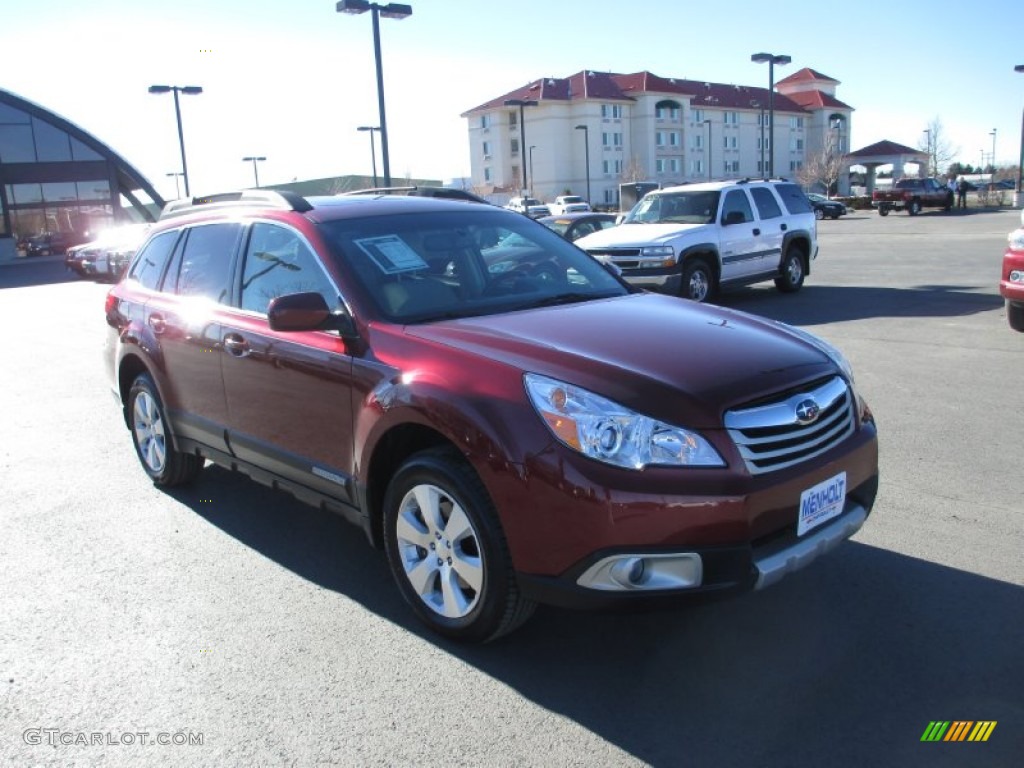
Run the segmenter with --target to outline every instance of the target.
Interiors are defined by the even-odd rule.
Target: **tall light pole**
[[[931,130],[927,128],[922,131],[926,134],[926,152],[928,156],[929,160],[929,166],[927,170],[927,175],[933,175],[932,170],[932,165],[931,160],[932,156],[931,145]]]
[[[1018,195],[1018,205],[1021,205],[1021,197],[1024,192],[1024,110],[1022,110],[1022,117],[1021,140],[1020,153],[1018,171],[1017,189]],[[1024,73],[1024,64],[1014,66],[1014,71],[1020,73]]]
[[[520,148],[526,148],[525,133],[524,108],[528,106],[537,106],[538,102],[536,100],[524,99],[507,99],[503,101],[505,106],[519,106]],[[527,173],[527,162],[522,162],[522,171],[523,193],[526,194],[529,188]]]
[[[989,135],[992,136],[991,175],[990,173],[990,185],[994,185],[995,180],[994,176],[996,168],[995,163],[996,151],[996,139],[997,129],[993,128]]]
[[[183,174],[179,172],[170,172],[165,174],[168,177],[174,177],[175,181],[176,189],[176,199],[181,197],[180,192],[180,185],[178,180]]]
[[[356,129],[361,132],[369,132],[370,134],[371,155],[373,178],[373,186],[376,188],[378,184],[377,168],[375,156],[375,151],[374,132],[380,131],[380,126],[361,126]]]
[[[707,156],[708,160],[708,180],[712,181],[712,156],[711,152],[712,138],[712,130],[711,126],[712,124],[710,119],[706,119],[702,122],[707,126],[708,138],[707,144],[708,148]]]
[[[260,187],[258,175],[257,164],[259,162],[266,161],[266,157],[262,156],[248,156],[242,158],[243,162],[252,162],[255,181],[255,186],[257,189]]]
[[[769,67],[769,164],[768,177],[774,177],[774,102],[774,68],[775,64],[783,65],[791,63],[792,59],[789,55],[778,55],[762,52],[751,55],[751,61],[757,63],[768,63]]]
[[[764,178],[767,176],[764,163],[765,147],[764,137],[765,111],[764,106],[757,100],[751,100],[751,106],[756,109],[760,109],[759,119],[760,133],[760,165],[759,170]]]
[[[533,152],[536,147],[532,144],[529,148],[528,156],[529,160],[529,177],[532,181],[536,178],[534,176],[533,165]],[[533,191],[531,187],[530,194],[533,197]]]
[[[384,187],[391,187],[388,141],[380,44],[379,17],[398,19],[405,19],[413,13],[410,5],[394,3],[383,5],[362,0],[337,0],[336,12],[351,14],[361,14],[371,10],[373,33],[378,97],[379,123],[384,181]]]
[[[188,95],[197,95],[203,92],[202,87],[194,86],[184,86],[152,85],[148,89],[149,93],[154,94],[173,93],[182,165],[182,174],[184,181],[185,193],[186,197],[190,197],[190,190],[180,109],[178,92]]]
[[[586,178],[587,200],[588,204],[592,204],[591,195],[591,179],[589,153],[589,129],[587,125],[576,125],[575,129],[584,131],[585,147],[585,162]]]

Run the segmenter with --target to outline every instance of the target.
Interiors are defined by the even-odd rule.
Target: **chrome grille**
[[[725,425],[751,473],[758,474],[785,468],[820,455],[841,442],[854,432],[855,418],[852,392],[842,378],[835,377],[812,389],[749,408],[730,411],[725,414]],[[797,415],[798,407],[812,399],[820,410],[816,418],[811,423],[801,423]]]

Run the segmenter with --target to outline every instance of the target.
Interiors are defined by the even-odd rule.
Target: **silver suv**
[[[575,242],[598,260],[618,266],[624,279],[638,286],[675,294],[700,302],[710,299],[719,288],[773,280],[781,292],[798,292],[817,254],[816,221],[812,206],[798,185],[784,180],[745,180],[677,186],[649,192],[630,212],[620,226],[596,232]]]

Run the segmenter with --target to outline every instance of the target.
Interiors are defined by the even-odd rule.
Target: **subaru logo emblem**
[[[816,421],[820,413],[820,408],[816,402],[812,399],[804,399],[796,407],[795,412],[797,420],[800,425],[807,425]]]

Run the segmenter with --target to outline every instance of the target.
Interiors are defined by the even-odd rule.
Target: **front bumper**
[[[519,573],[519,582],[524,596],[541,603],[579,609],[661,608],[766,588],[810,564],[855,534],[869,516],[877,494],[878,478],[876,474],[849,492],[842,514],[801,537],[797,537],[795,525],[775,534],[742,546],[703,547],[668,550],[664,548],[620,547],[596,552],[559,577]],[[580,584],[596,565],[611,558],[642,557],[669,559],[696,555],[700,561],[700,583],[686,588],[650,590],[639,589],[618,591],[591,588]]]

